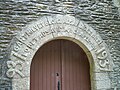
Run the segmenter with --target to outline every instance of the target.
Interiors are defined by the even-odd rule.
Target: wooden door
[[[90,87],[90,79],[89,64],[87,57],[83,50],[76,44],[72,42],[65,40],[66,41],[62,41],[61,46],[62,44],[62,90],[91,90]]]
[[[30,90],[91,90],[90,84],[90,80],[89,63],[87,57],[83,50],[76,44],[70,41],[66,40],[55,40],[50,42],[49,42],[44,45],[38,50],[33,59],[31,66],[30,86]]]

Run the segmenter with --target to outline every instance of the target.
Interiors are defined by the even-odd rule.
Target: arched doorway
[[[40,48],[36,53],[32,61],[31,67],[30,80],[30,90],[91,90],[90,77],[90,68],[88,59],[84,51],[79,46],[73,42],[68,40],[59,39],[57,40],[53,40],[47,43]]]
[[[111,88],[111,84],[109,76],[109,72],[113,70],[113,62],[108,48],[107,47],[107,46],[98,33],[90,26],[84,22],[73,16],[67,15],[61,15],[57,14],[59,15],[45,16],[41,17],[40,19],[26,26],[13,40],[14,42],[11,43],[9,55],[10,55],[10,60],[7,61],[7,65],[8,69],[6,73],[7,77],[13,78],[12,79],[12,89],[15,90],[30,90],[30,71],[31,63],[35,54],[38,50],[42,46],[46,43],[53,40],[58,39],[66,39],[74,42],[82,48],[87,56],[89,60],[90,64],[90,72],[91,86],[91,90],[106,90]],[[107,86],[106,84],[107,82]]]

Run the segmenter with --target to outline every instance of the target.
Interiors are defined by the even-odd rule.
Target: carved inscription
[[[23,44],[20,42],[16,42],[13,49],[14,49],[14,51],[18,52]]]
[[[62,36],[62,33],[66,31],[65,28],[65,26],[61,24],[57,24],[55,25],[51,25],[51,33],[55,34],[53,33],[61,34]]]
[[[94,30],[83,22],[80,22],[78,26],[80,28],[91,36],[97,43],[98,45],[102,43],[103,41],[101,39]],[[83,28],[81,28],[81,27],[82,27]],[[98,39],[98,37],[99,37],[99,38]]]
[[[20,40],[16,41],[15,46],[14,44],[13,51],[12,50],[11,55],[16,57],[24,61],[25,61],[28,54],[30,54],[30,48],[24,44],[20,41],[18,41]],[[24,49],[24,50],[21,49],[25,48]],[[22,52],[24,53],[21,53]]]
[[[90,48],[95,49],[95,47],[93,43],[92,43],[90,39],[84,31],[80,29],[81,30],[76,30],[76,35],[80,35],[78,36],[82,38],[92,47]]]
[[[22,36],[19,38],[21,41],[25,41],[26,40],[32,35],[40,29],[43,27],[39,25],[35,25],[34,27],[27,30],[28,31],[20,35]]]
[[[36,23],[34,26],[30,26],[24,33],[21,33],[21,35],[18,39],[23,42],[28,39],[30,39],[28,38],[34,36],[34,34],[38,32],[40,32],[38,31],[44,27],[48,26],[49,25],[48,22],[38,22],[40,23]]]
[[[13,52],[12,50],[11,55],[20,59],[24,61],[27,60],[25,59],[27,58],[22,55],[14,51]]]
[[[13,51],[11,51],[11,57],[9,58],[13,61],[7,61],[8,72],[7,70],[6,75],[11,78],[14,77],[15,74],[17,74],[21,76],[22,77],[25,75],[21,73],[21,72],[23,68],[23,64],[25,61],[27,57],[30,53],[30,51],[31,49],[21,42],[20,41],[16,41],[15,45],[14,43]]]
[[[108,58],[107,60],[108,55],[105,49],[105,47],[101,48],[101,49],[96,51],[97,57],[99,61],[99,64],[101,68],[104,68],[110,64]]]
[[[20,61],[14,61],[16,62],[11,61],[7,61],[7,66],[9,70],[6,72],[6,75],[11,78],[14,77],[14,76],[16,73],[22,77],[24,77],[23,73],[21,72],[23,68],[23,63]]]
[[[56,20],[55,21],[53,17],[49,17],[53,19],[50,19],[50,21],[48,16],[47,21],[45,16],[45,21],[43,18],[43,20],[36,23],[27,28],[27,30],[20,33],[22,34],[16,37],[17,41],[15,43],[12,51],[11,52],[11,60],[13,61],[8,61],[7,63],[8,69],[7,73],[6,73],[8,77],[15,77],[13,76],[17,74],[20,75],[22,78],[24,75],[23,73],[22,75],[23,64],[29,57],[29,55],[33,54],[32,57],[34,54],[32,53],[35,53],[36,49],[38,49],[40,43],[46,43],[41,41],[43,41],[49,38],[49,36],[51,36],[50,39],[52,39],[58,37],[67,37],[74,38],[80,41],[79,39],[82,39],[83,43],[84,44],[86,45],[87,44],[89,50],[91,51],[91,50],[95,52],[98,60],[99,69],[101,70],[105,70],[105,71],[109,70],[110,66],[110,61],[108,58],[109,55],[108,54],[105,48],[106,47],[99,48],[103,41],[95,31],[90,27],[84,23],[80,21],[74,21],[77,19],[75,19],[71,16],[69,16],[65,18],[61,19],[63,17],[61,16],[56,18],[58,19]],[[32,52],[30,51],[33,50]],[[60,0],[56,0],[58,1]]]

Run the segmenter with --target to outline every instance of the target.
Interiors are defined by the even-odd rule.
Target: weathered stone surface
[[[118,0],[113,0],[116,7],[118,7],[118,10],[120,14],[120,1]]]
[[[98,81],[96,84],[97,88],[96,90],[109,90],[110,87],[111,89],[110,80],[100,80],[102,81]],[[96,82],[96,81],[95,80],[95,82]]]
[[[26,78],[18,79],[14,79],[13,81],[13,85],[14,85],[12,89],[14,90],[30,90],[29,87],[26,86],[29,86],[30,83],[27,83],[27,81],[30,81],[28,77],[24,77]],[[19,84],[19,86],[16,86],[16,84]],[[24,87],[28,87],[25,89],[24,88]]]

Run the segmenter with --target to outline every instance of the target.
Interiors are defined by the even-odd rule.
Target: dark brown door
[[[82,49],[76,44],[73,42],[66,40],[54,40],[52,41],[47,43],[40,48],[35,55],[32,62],[31,67],[30,86],[30,90],[91,90],[90,81],[90,72],[89,63],[86,55]]]

